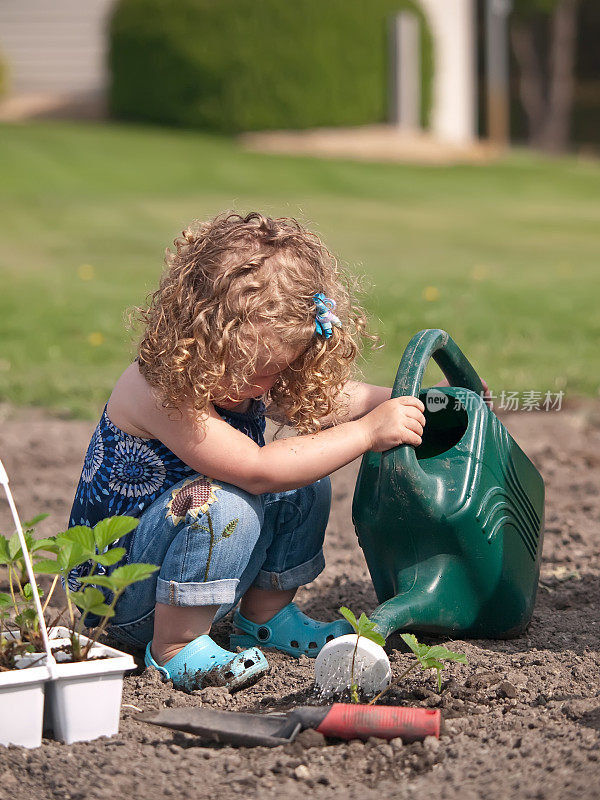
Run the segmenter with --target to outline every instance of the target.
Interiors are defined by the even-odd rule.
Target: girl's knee
[[[260,499],[231,485],[198,475],[174,491],[167,510],[168,522],[175,534],[162,563],[158,579],[157,600],[175,605],[195,605],[220,604],[231,600],[237,583],[260,537],[264,517]],[[166,599],[159,599],[159,589],[163,594]],[[227,597],[220,594],[225,586]],[[213,596],[213,591],[217,591],[218,596]]]
[[[191,525],[209,512],[212,517],[227,517],[245,525],[262,524],[262,504],[259,497],[251,494],[235,486],[200,475],[195,475],[171,491],[171,498],[167,503],[166,518],[176,525],[184,521]]]

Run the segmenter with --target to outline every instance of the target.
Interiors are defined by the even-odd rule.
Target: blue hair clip
[[[313,299],[315,304],[317,313],[315,323],[316,334],[324,336],[325,339],[329,339],[332,334],[332,325],[341,328],[342,324],[338,317],[332,312],[336,307],[336,303],[333,299],[327,298],[322,292],[314,294]]]

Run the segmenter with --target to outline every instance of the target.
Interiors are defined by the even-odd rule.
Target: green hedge
[[[409,8],[421,17],[423,65],[422,118],[425,123],[430,105],[432,68],[432,42],[422,13],[411,0],[119,0],[110,25],[111,111],[116,118],[172,124],[223,132],[368,124],[385,121],[387,112],[387,20],[392,13]]]

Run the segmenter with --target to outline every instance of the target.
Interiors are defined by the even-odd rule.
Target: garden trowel
[[[323,707],[300,707],[286,713],[254,714],[201,708],[171,708],[148,712],[135,716],[138,721],[198,735],[208,742],[230,744],[240,746],[260,746],[273,747],[292,742],[301,730],[313,729],[328,737],[367,740],[370,736],[389,740],[399,737],[405,742],[421,740],[428,736],[439,737],[441,716],[439,709],[428,709],[401,707],[361,705],[339,703]]]

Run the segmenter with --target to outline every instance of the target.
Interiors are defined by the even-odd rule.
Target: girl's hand
[[[425,424],[424,405],[419,399],[413,396],[403,396],[385,401],[363,417],[360,422],[364,424],[370,445],[367,449],[377,452],[382,452],[401,444],[420,445]]]

